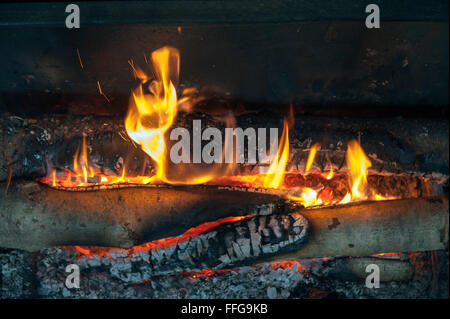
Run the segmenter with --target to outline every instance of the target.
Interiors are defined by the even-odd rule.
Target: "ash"
[[[81,262],[76,252],[60,248],[48,248],[33,254],[21,250],[0,249],[0,299],[23,298],[168,298],[172,299],[189,298],[273,298],[311,298],[315,299],[338,298],[448,298],[448,251],[424,252],[400,254],[393,259],[377,257],[380,263],[387,263],[391,280],[385,281],[381,278],[380,288],[366,289],[364,272],[358,273],[353,266],[366,260],[372,262],[375,257],[307,259],[285,262],[262,263],[251,266],[215,271],[206,271],[176,272],[171,274],[150,276],[143,267],[135,267],[135,261],[127,259],[101,258],[91,258]],[[64,267],[73,262],[80,263],[80,288],[67,289],[65,285],[67,274]]]

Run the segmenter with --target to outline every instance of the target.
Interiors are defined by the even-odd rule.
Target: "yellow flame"
[[[52,173],[52,186],[56,186],[56,170],[53,170]]]
[[[368,169],[371,167],[371,163],[358,142],[355,140],[351,140],[348,145],[346,161],[349,172],[349,182],[351,186],[351,199],[367,199],[368,195],[367,182]]]
[[[326,157],[328,164],[330,168],[330,170],[327,176],[326,177],[327,180],[331,180],[332,179],[334,175],[333,168],[332,164],[327,154]]]
[[[300,196],[291,196],[290,199],[293,200],[301,202],[304,207],[308,207],[313,206],[320,205],[323,203],[321,199],[319,197],[318,199],[318,194],[316,190],[307,187],[302,189],[302,192]]]
[[[311,147],[307,161],[305,170],[305,174],[307,174],[309,171],[313,163],[318,149],[320,145],[319,143],[316,143]]]
[[[345,204],[350,202],[351,201],[351,197],[350,193],[347,193],[344,197],[338,204]]]
[[[177,82],[179,71],[179,50],[169,47],[164,47],[153,52],[151,58],[156,76],[156,80],[152,81],[148,87],[150,93],[144,93],[143,88],[144,82],[133,92],[128,113],[125,120],[125,127],[128,135],[134,141],[157,163],[157,170],[156,177],[160,180],[167,181],[165,171],[166,165],[164,160],[166,148],[164,137],[165,132],[170,128],[177,113],[177,96],[175,87],[171,79]],[[138,70],[135,74],[141,78],[141,80],[146,80],[146,77]]]
[[[80,147],[77,148],[74,158],[73,164],[73,168],[75,173],[77,177],[81,177],[86,184],[88,181],[88,177],[93,177],[94,175],[93,169],[89,167],[88,160],[87,152],[86,139],[84,135],[83,134],[83,139],[81,147],[81,154],[80,151]],[[89,169],[89,174],[88,172]]]
[[[268,170],[267,174],[264,178],[263,184],[265,188],[279,188],[283,180],[285,170],[289,155],[289,131],[288,122],[285,118],[284,123],[283,130],[276,158],[273,161]]]

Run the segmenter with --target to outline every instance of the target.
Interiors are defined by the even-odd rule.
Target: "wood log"
[[[181,234],[193,226],[227,217],[270,213],[277,204],[283,205],[278,196],[264,193],[254,193],[225,190],[215,187],[179,187],[161,186],[129,188],[97,191],[73,192],[57,190],[35,182],[14,182],[7,193],[0,191],[0,247],[14,248],[33,251],[46,247],[65,245],[91,245],[127,248],[135,245],[170,236]],[[0,183],[0,189],[6,186]]]
[[[337,259],[329,271],[329,275],[334,278],[349,280],[365,280],[368,275],[365,268],[369,265],[374,264],[378,266],[380,270],[380,281],[383,282],[395,281],[402,282],[406,282],[410,280],[414,273],[414,267],[409,261],[386,259],[382,258],[366,257],[359,258],[343,258]]]
[[[421,251],[444,249],[448,248],[449,232],[449,217],[448,198],[442,197],[410,199],[361,203],[317,209],[302,210],[302,214],[308,219],[311,229],[311,234],[307,245],[295,252],[274,257],[264,261],[334,256],[366,256],[379,253]]]
[[[448,201],[442,197],[433,199],[405,200],[356,204],[338,208],[318,209],[302,209],[289,213],[277,214],[276,212],[269,216],[252,216],[236,222],[219,225],[195,236],[181,236],[153,242],[127,249],[92,247],[54,247],[42,250],[55,266],[75,262],[83,269],[89,269],[105,266],[112,268],[110,272],[116,277],[128,282],[140,282],[146,278],[179,272],[227,269],[258,263],[290,259],[300,259],[307,254],[318,257],[370,255],[380,250],[386,252],[428,250],[445,248],[448,242]],[[377,263],[385,276],[385,280],[406,280],[411,274],[410,266],[402,263],[395,263],[379,258],[352,258],[357,260],[348,262],[344,258],[335,265],[340,275],[350,280],[363,276],[367,263]],[[133,269],[139,269],[139,273],[131,274]],[[361,216],[354,214],[359,211]]]
[[[182,234],[187,229],[208,222],[231,216],[262,215],[294,213],[291,205],[275,194],[239,191],[206,186],[186,187],[157,186],[86,192],[71,192],[56,190],[34,182],[15,182],[8,193],[0,192],[0,247],[16,248],[32,251],[51,246],[68,245],[106,246],[127,248],[154,240]],[[309,221],[311,235],[306,246],[288,254],[279,254],[272,260],[335,256],[364,256],[385,252],[405,252],[444,249],[448,244],[448,199],[443,197],[348,204],[344,206],[297,210]]]

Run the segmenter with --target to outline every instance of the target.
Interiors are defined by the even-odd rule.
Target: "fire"
[[[128,136],[142,148],[157,164],[157,172],[155,178],[165,182],[169,182],[166,176],[166,166],[165,155],[166,147],[164,139],[165,132],[171,127],[177,113],[177,94],[173,81],[178,81],[179,69],[179,53],[177,49],[168,47],[164,47],[153,52],[151,58],[154,69],[156,75],[156,79],[148,84],[148,89],[149,93],[144,93],[144,85],[147,85],[148,77],[141,71],[135,71],[135,75],[141,79],[141,85],[136,88],[132,95],[132,100],[125,121],[125,126]]]
[[[290,199],[296,201],[300,202],[306,207],[319,205],[323,204],[322,200],[318,197],[318,192],[313,189],[309,188],[303,188],[300,196],[290,196]]]
[[[289,131],[288,122],[285,118],[284,123],[283,130],[278,150],[276,159],[272,162],[266,175],[264,178],[263,185],[264,188],[279,188],[282,182],[284,175],[289,155]]]
[[[164,47],[152,52],[151,57],[155,77],[153,79],[135,65],[132,59],[128,62],[136,79],[140,80],[139,86],[132,92],[124,124],[128,138],[117,132],[125,140],[130,141],[140,147],[156,164],[156,173],[152,176],[127,176],[126,164],[121,164],[116,175],[107,175],[89,161],[88,150],[85,135],[76,151],[71,169],[58,170],[50,167],[47,176],[40,181],[55,187],[63,187],[67,188],[117,184],[154,184],[158,183],[179,184],[203,184],[241,186],[256,188],[279,189],[286,192],[286,197],[307,207],[340,204],[363,200],[383,200],[394,199],[394,197],[377,194],[370,190],[367,179],[371,163],[358,142],[354,140],[348,143],[346,161],[349,190],[345,196],[333,194],[333,189],[322,186],[322,180],[331,181],[337,176],[327,153],[325,153],[328,169],[321,173],[311,171],[321,144],[316,143],[311,146],[305,168],[304,174],[317,179],[317,185],[306,185],[309,187],[299,187],[285,182],[286,169],[289,158],[289,127],[294,118],[292,107],[288,118],[284,119],[282,132],[277,153],[265,174],[235,175],[233,171],[235,167],[232,163],[212,166],[212,169],[194,169],[190,166],[169,167],[168,146],[165,139],[167,131],[171,128],[179,111],[190,111],[195,102],[195,88],[186,88],[178,99],[176,87],[180,70],[180,54],[176,48]],[[226,127],[234,127],[235,118],[231,115],[224,120]],[[103,93],[98,82],[99,93]],[[222,158],[225,153],[222,149]]]
[[[313,189],[309,188],[302,188],[300,195],[289,196],[289,198],[299,202],[306,207],[312,206],[338,204],[346,204],[352,202],[364,200],[390,200],[396,198],[392,196],[383,196],[379,194],[373,194],[369,188],[368,181],[367,183],[368,170],[372,165],[361,146],[356,140],[353,140],[348,143],[346,158],[346,162],[348,171],[348,180],[350,187],[350,192],[348,193],[339,201],[333,200],[326,202],[322,200],[320,193]],[[311,165],[318,147],[318,144],[314,144],[310,151],[307,164],[307,172]],[[327,156],[328,162],[330,166],[330,171],[326,177],[327,180],[331,179],[334,175],[330,161]]]
[[[328,164],[330,168],[330,170],[326,176],[327,181],[328,180],[331,180],[333,178],[334,174],[332,164],[327,154],[326,157]]]
[[[351,140],[348,145],[346,161],[349,172],[349,182],[351,186],[352,184],[351,190],[353,199],[367,199],[367,180],[368,170],[371,165],[370,161],[365,154],[358,142],[354,140]]]
[[[307,161],[305,170],[305,174],[307,174],[309,171],[313,163],[318,149],[320,145],[317,143],[311,147],[309,155]]]
[[[49,169],[49,173],[47,177],[42,178],[41,182],[51,185],[54,187],[64,187],[69,188],[80,187],[84,187],[96,185],[106,185],[123,183],[124,184],[148,184],[153,180],[146,176],[136,176],[134,177],[126,176],[126,168],[124,164],[122,167],[122,171],[120,176],[106,175],[92,165],[89,160],[86,139],[83,135],[82,143],[78,147],[75,153],[71,169],[69,170],[57,170],[53,168]]]

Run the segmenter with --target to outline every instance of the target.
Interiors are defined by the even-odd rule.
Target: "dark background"
[[[449,54],[448,1],[322,1],[146,1],[78,2],[81,13],[81,29],[65,29],[65,3],[0,3],[0,56],[3,67],[0,77],[0,111],[23,116],[33,116],[48,112],[123,116],[127,109],[130,92],[137,84],[128,65],[129,58],[150,73],[143,56],[164,45],[177,47],[181,54],[180,88],[194,86],[210,99],[201,106],[206,113],[220,107],[240,112],[260,110],[280,113],[292,102],[297,113],[319,115],[396,116],[440,116],[448,114]],[[381,29],[365,28],[365,5],[377,2],[381,12]],[[99,94],[97,80],[108,99]],[[84,66],[82,70],[77,55],[78,49]]]

